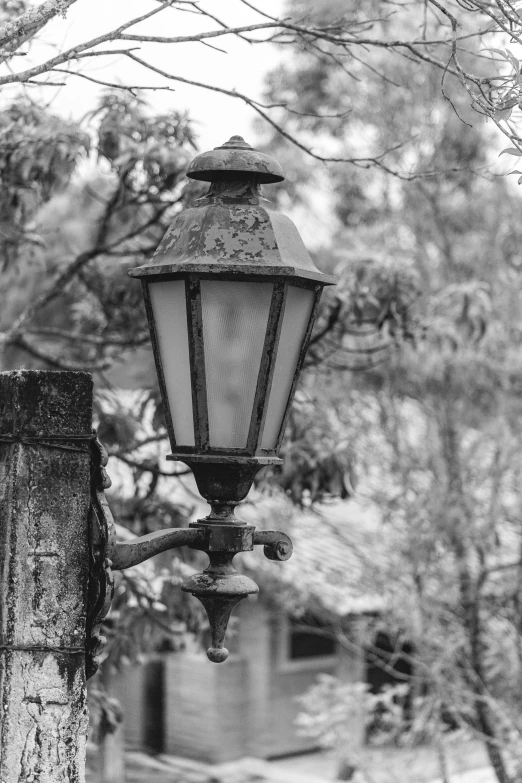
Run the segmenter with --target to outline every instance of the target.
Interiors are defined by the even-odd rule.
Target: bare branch
[[[4,47],[9,45],[13,46],[13,51],[30,37],[34,35],[52,19],[59,14],[65,15],[66,10],[77,0],[47,0],[40,5],[29,9],[12,21],[7,22],[0,27],[0,46]],[[9,57],[14,52],[9,51]]]
[[[391,41],[360,37],[362,25],[368,26],[370,22],[361,23],[355,20],[351,23],[353,30],[351,36],[332,34],[332,26],[318,27],[310,27],[283,19],[241,27],[229,27],[208,12],[198,8],[198,12],[213,19],[224,27],[220,30],[203,32],[190,36],[167,37],[163,36],[151,36],[125,33],[129,28],[151,17],[174,4],[178,0],[167,0],[150,12],[127,22],[115,29],[74,47],[39,65],[18,73],[12,72],[0,78],[0,84],[24,82],[67,62],[88,57],[128,53],[128,50],[98,50],[94,48],[103,43],[121,40],[163,43],[204,42],[204,39],[229,35],[243,37],[243,33],[266,29],[275,29],[278,35],[284,33],[294,33],[297,40],[312,42],[320,40],[341,48],[353,46],[388,48],[392,50],[405,47],[417,57],[444,69],[444,64],[424,52],[419,52],[417,48],[437,44],[451,44],[451,39],[444,39],[404,41],[397,40]],[[249,43],[265,43],[266,39],[249,39]],[[55,4],[60,0],[48,0]]]
[[[136,347],[147,343],[150,338],[148,333],[133,339],[121,339],[113,337],[98,336],[90,334],[89,335],[77,332],[70,332],[66,330],[52,327],[40,327],[42,328],[27,329],[25,333],[43,337],[54,337],[74,342],[81,342],[101,347],[109,346],[130,347]]]
[[[9,330],[2,335],[2,341],[5,346],[19,337],[22,326],[35,315],[37,311],[49,303],[56,296],[63,291],[65,287],[82,268],[91,260],[97,256],[102,254],[108,250],[104,246],[107,236],[112,210],[118,199],[126,172],[121,172],[120,180],[111,197],[107,202],[103,213],[99,221],[97,235],[93,248],[80,254],[62,270],[56,275],[47,290],[43,291],[18,317]]]
[[[51,73],[63,73],[69,76],[74,76],[79,77],[99,85],[113,89],[125,90],[133,94],[142,91],[166,91],[175,92],[175,89],[167,85],[153,86],[138,85],[128,86],[124,84],[101,80],[81,72],[58,68],[51,69]]]
[[[141,461],[133,459],[121,452],[109,452],[109,456],[114,457],[118,459],[131,467],[136,468],[145,472],[149,472],[155,476],[170,477],[175,477],[187,475],[191,473],[190,469],[169,472],[163,470],[155,463],[148,461]]]
[[[363,168],[368,168],[374,165],[399,178],[409,181],[422,176],[432,175],[438,172],[425,172],[421,174],[405,175],[392,169],[383,163],[383,159],[391,152],[403,146],[407,142],[402,142],[378,155],[358,158],[324,156],[315,152],[287,131],[282,125],[271,118],[263,109],[263,105],[244,94],[236,91],[199,82],[169,73],[131,53],[127,53],[128,57],[152,71],[169,79],[226,95],[233,98],[241,100],[249,106],[279,133],[293,145],[320,162],[327,163],[348,163]]]
[[[161,43],[171,44],[202,41],[208,38],[220,37],[226,35],[237,35],[243,32],[247,32],[270,28],[280,28],[284,24],[280,22],[270,23],[262,23],[240,27],[230,28],[199,33],[189,36],[179,36],[175,37],[155,36],[125,34],[118,36],[118,40],[124,40]]]
[[[109,360],[99,363],[91,362],[72,362],[61,357],[54,353],[49,353],[27,340],[25,336],[19,334],[10,340],[10,343],[24,350],[34,357],[59,370],[80,371],[86,371],[90,372],[107,370],[113,363]]]
[[[125,53],[127,50],[120,51],[116,50],[89,52],[87,51],[98,45],[110,41],[118,40],[119,36],[131,27],[159,13],[173,4],[177,0],[167,0],[149,12],[139,17],[134,18],[109,32],[71,48],[42,64],[18,73],[13,73],[0,77],[0,84],[22,82],[48,71],[57,66],[75,59],[87,56],[98,56],[105,54]]]

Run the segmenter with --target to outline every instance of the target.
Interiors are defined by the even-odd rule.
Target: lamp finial
[[[241,135],[234,135],[226,142],[220,146],[196,156],[190,165],[186,175],[191,179],[213,182],[231,174],[256,175],[256,181],[260,184],[276,183],[284,180],[284,175],[281,167],[278,162],[268,155],[257,150],[247,143]]]

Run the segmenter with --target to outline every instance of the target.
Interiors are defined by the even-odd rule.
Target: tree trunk
[[[92,380],[88,373],[33,371],[0,373],[0,711],[0,782],[37,781],[41,783],[82,783],[85,779],[85,749],[88,722],[85,683],[85,637],[87,589],[89,568],[88,519],[90,500],[90,454],[88,438],[92,425]]]
[[[472,573],[468,561],[470,553],[466,548],[469,527],[466,523],[467,510],[460,461],[460,446],[456,422],[457,416],[449,397],[444,403],[441,432],[444,456],[448,475],[448,493],[453,511],[460,510],[460,515],[453,514],[453,529],[451,533],[452,544],[459,573],[459,584],[464,628],[468,637],[470,653],[471,674],[468,678],[474,697],[475,714],[482,733],[490,762],[499,783],[513,783],[507,769],[497,740],[494,717],[487,702],[487,692],[482,662],[483,649],[480,610],[480,593],[472,578]],[[452,384],[452,369],[447,367],[445,377],[447,388],[450,389]]]
[[[440,729],[436,728],[436,738],[435,742],[442,783],[451,783],[451,781],[448,764],[446,750]]]
[[[483,670],[480,646],[481,642],[479,608],[475,607],[476,618],[470,625],[468,632],[470,636],[471,656],[471,662],[473,673],[471,684],[476,695],[475,702],[475,710],[481,732],[483,734],[487,752],[492,767],[499,783],[514,783],[507,770],[502,753],[497,740],[495,728],[495,719],[488,704],[488,698]]]

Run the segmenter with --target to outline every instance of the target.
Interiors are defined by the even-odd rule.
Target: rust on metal
[[[201,293],[200,280],[196,277],[191,276],[185,281],[188,334],[188,341],[191,375],[192,403],[195,444],[196,449],[205,451],[209,444],[209,425],[206,386],[206,378],[204,350]]]
[[[237,519],[233,523],[234,513],[233,504],[228,504],[226,511],[226,516],[216,516],[216,509],[213,503],[211,513],[208,517],[191,524],[189,528],[199,531],[203,531],[203,535],[190,546],[195,549],[199,549],[208,553],[216,551],[237,553],[252,550],[254,546],[254,534],[255,528]]]
[[[237,603],[248,595],[258,593],[259,589],[255,582],[245,575],[238,573],[232,565],[232,561],[235,555],[233,551],[208,552],[210,564],[203,573],[192,576],[184,582],[181,589],[197,597],[204,607],[208,617],[211,631],[212,646],[207,650],[207,656],[213,662],[219,663],[225,661],[228,656],[228,651],[224,646],[224,641],[231,612]]]
[[[221,146],[197,156],[192,162],[188,169],[187,176],[193,179],[213,182],[220,174],[241,173],[246,173],[255,175],[258,182],[264,184],[280,182],[284,180],[284,175],[280,165],[271,157],[251,147],[241,136],[235,135],[227,142]]]
[[[283,533],[272,531],[259,531],[235,517],[234,510],[237,503],[248,491],[259,465],[252,459],[242,482],[240,476],[245,467],[238,471],[237,465],[225,465],[219,486],[222,497],[211,501],[211,511],[208,517],[191,524],[188,528],[162,530],[124,542],[116,542],[112,515],[104,494],[111,483],[105,468],[108,458],[107,452],[97,438],[92,442],[92,501],[90,534],[91,564],[89,587],[86,660],[87,678],[97,671],[99,656],[105,640],[100,631],[101,625],[109,610],[113,591],[112,570],[123,570],[136,565],[164,551],[183,546],[205,552],[209,558],[209,564],[203,573],[193,575],[182,584],[182,590],[192,594],[203,604],[208,617],[213,645],[207,650],[208,659],[217,663],[225,661],[229,655],[224,642],[229,619],[234,606],[246,596],[258,592],[258,586],[246,575],[238,573],[231,563],[237,553],[253,550],[255,544],[263,545],[266,557],[272,560],[286,561],[292,554],[292,541]]]
[[[284,435],[292,403],[295,393],[298,381],[301,373],[316,317],[322,292],[322,286],[315,286],[315,298],[302,345],[298,361],[295,370],[294,375],[281,426],[275,449],[276,453],[279,453]]]
[[[229,456],[223,457],[218,454],[213,455],[204,461],[194,458],[200,455],[194,455],[177,454],[169,457],[182,461],[191,468],[200,494],[210,503],[239,503],[245,498],[249,491],[256,474],[265,464],[281,464],[280,458]]]
[[[209,448],[203,453],[194,453],[194,447],[188,446],[176,446],[176,454],[166,455],[167,460],[180,460],[185,461],[189,458],[191,462],[211,465],[216,464],[231,465],[242,465],[246,467],[257,465],[263,466],[271,464],[279,464],[283,461],[278,457],[271,455],[251,455],[246,449],[223,447]]]
[[[180,546],[195,545],[204,540],[204,533],[200,530],[180,528],[182,529],[167,529],[154,532],[129,541],[121,542],[114,542],[109,549],[109,557],[111,561],[113,570],[123,570],[143,562],[158,554]]]
[[[281,181],[283,177],[279,164],[240,141],[237,146],[228,143],[222,147],[199,156],[192,163],[187,175],[212,182],[209,192],[194,206],[177,215],[160,244],[154,256],[147,264],[129,271],[130,275],[138,278],[166,274],[209,273],[213,275],[230,274],[294,277],[317,281],[327,285],[335,283],[335,278],[320,272],[314,264],[296,228],[290,219],[274,210],[260,195],[259,183]]]
[[[243,597],[257,591],[257,586],[245,576],[237,573],[232,565],[234,555],[262,544],[266,558],[282,562],[293,554],[289,537],[277,531],[257,531],[234,516],[234,508],[248,493],[257,472],[265,465],[281,463],[278,453],[317,311],[322,287],[336,283],[335,278],[318,271],[291,219],[273,210],[260,193],[260,184],[282,181],[283,173],[276,161],[254,149],[237,135],[220,147],[196,157],[188,171],[189,178],[211,182],[208,193],[193,206],[177,215],[148,264],[128,271],[131,276],[142,279],[146,291],[149,282],[185,280],[195,442],[194,446],[176,446],[170,416],[166,419],[173,452],[167,459],[183,461],[191,468],[200,494],[211,504],[211,514],[190,527],[199,534],[188,545],[208,554],[210,562],[205,572],[191,577],[181,588],[199,598],[207,611],[212,633],[212,645],[208,652],[209,659],[217,662],[225,660],[228,654],[223,645],[227,623],[234,605]],[[205,279],[262,282],[273,282],[273,290],[246,445],[242,448],[211,448],[209,434],[200,281]],[[275,448],[265,450],[261,447],[289,284],[314,291],[314,301],[293,377],[284,415]],[[146,303],[163,401],[168,415],[168,402],[150,301],[146,293]],[[187,540],[171,531],[170,540],[159,535],[153,541],[174,547]],[[131,541],[125,551],[140,550],[150,556],[153,548]],[[136,556],[128,554],[126,563]]]
[[[161,355],[158,338],[148,284],[145,279],[142,282],[142,288],[146,313],[150,332],[153,352],[163,406],[163,410],[171,447],[174,448],[176,439],[171,414],[167,390],[164,375]]]
[[[252,414],[247,442],[247,450],[253,453],[258,451],[261,443],[272,383],[283,319],[288,286],[286,282],[279,281],[274,284],[261,362],[257,382]]]
[[[180,213],[174,220],[150,262],[129,272],[143,281],[154,352],[174,459],[182,460],[191,466],[201,463],[195,470],[198,484],[212,484],[221,496],[218,462],[234,465],[242,472],[241,486],[250,470],[250,458],[259,467],[276,461],[279,447],[269,450],[261,450],[261,440],[267,409],[288,284],[317,290],[336,281],[333,277],[323,274],[316,268],[295,227],[288,218],[273,210],[260,194],[259,185],[271,159],[254,150],[241,137],[234,137],[223,146],[199,156],[193,161],[189,174],[212,182],[208,192],[195,206]],[[243,448],[210,447],[209,429],[200,284],[201,279],[265,281],[273,280],[274,288],[247,440]],[[148,282],[178,279],[185,281],[195,445],[182,447],[176,444],[152,310],[147,290]],[[274,161],[270,162],[272,176],[283,177],[278,164]],[[204,478],[203,473],[216,473],[215,479]],[[206,498],[211,491],[209,485],[203,493]]]
[[[292,556],[293,550],[293,546],[291,540],[286,534],[276,531],[268,530],[270,531],[255,531],[253,535],[253,545],[264,545],[264,553],[267,559],[278,561],[286,561]]]

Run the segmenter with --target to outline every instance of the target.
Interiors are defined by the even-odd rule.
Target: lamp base
[[[179,453],[173,453],[166,459],[181,461],[191,468],[200,494],[211,504],[216,503],[237,504],[245,498],[249,491],[257,472],[266,465],[281,464],[282,460],[277,457],[252,457],[229,455],[190,455]]]
[[[231,613],[236,604],[248,595],[256,594],[259,589],[255,582],[245,575],[237,572],[232,565],[232,560],[236,552],[208,552],[210,563],[206,570],[200,574],[195,574],[183,583],[181,589],[195,596],[202,604],[207,614],[211,632],[211,646],[207,651],[207,656],[212,662],[220,663],[226,660],[228,656],[228,651],[224,646],[224,640]]]

